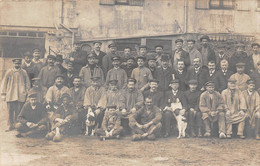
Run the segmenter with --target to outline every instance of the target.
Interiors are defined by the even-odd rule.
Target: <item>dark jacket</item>
[[[148,97],[151,97],[153,100],[153,104],[158,107],[162,109],[165,104],[164,103],[163,93],[162,92],[158,90],[154,92],[151,92],[151,90],[148,90],[143,92],[144,99]]]
[[[186,90],[188,91],[184,92],[184,98],[186,101],[187,105],[187,109],[193,108],[194,109],[197,111],[199,111],[199,100],[201,93],[201,92],[197,90],[193,92],[189,91],[191,90]]]
[[[97,65],[101,67],[102,67],[102,62],[103,58],[106,54],[106,53],[102,51],[101,50],[99,55],[98,56],[93,50],[93,54],[97,56],[98,61]]]
[[[188,89],[188,85],[186,81],[186,77],[187,73],[184,69],[182,73],[181,74],[178,70],[174,70],[173,68],[173,72],[175,79],[178,79],[179,81],[179,90],[184,91],[186,91]]]
[[[181,103],[183,108],[186,109],[188,108],[188,106],[187,102],[184,97],[184,92],[179,90],[178,91],[176,95],[174,97],[172,90],[170,90],[166,92],[165,99],[167,103],[168,106],[170,106],[172,102],[176,102],[177,98],[178,98]]]
[[[208,47],[208,55],[207,56],[208,62],[211,61],[217,62],[216,61],[215,51],[209,46]],[[201,46],[198,50],[202,55],[203,56],[202,52],[202,48]]]
[[[224,76],[220,73],[222,72],[215,71],[211,77],[208,70],[206,77],[207,75],[207,81],[213,81],[215,84],[215,90],[221,93],[227,86],[226,83]]]
[[[173,78],[172,77],[173,72],[172,68],[168,67],[165,71],[162,67],[158,67],[160,68],[157,68],[154,74],[154,78],[158,80],[159,80],[159,82],[158,89],[162,91],[167,91],[171,89],[169,86],[170,82]]]
[[[200,68],[198,72],[196,74],[194,67],[190,67],[192,68],[188,69],[186,76],[186,81],[188,84],[188,81],[192,80],[196,80],[198,81],[198,85],[197,89],[200,90],[201,90],[202,86],[203,87],[207,80],[207,70],[206,70],[201,67]]]

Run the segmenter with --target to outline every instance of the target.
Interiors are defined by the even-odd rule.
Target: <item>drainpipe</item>
[[[64,22],[64,18],[63,14],[64,10],[64,0],[62,0],[61,11],[61,24],[65,23]]]
[[[188,0],[185,0],[184,3],[184,33],[187,33],[188,29]]]

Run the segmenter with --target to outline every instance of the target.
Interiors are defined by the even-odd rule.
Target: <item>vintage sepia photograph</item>
[[[0,0],[0,166],[206,166],[260,166],[260,0]]]

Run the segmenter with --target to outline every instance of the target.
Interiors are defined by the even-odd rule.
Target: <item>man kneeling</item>
[[[101,129],[97,129],[96,134],[101,138],[99,139],[104,140],[108,138],[119,138],[122,131],[123,131],[123,127],[119,125],[121,125],[121,117],[119,116],[115,105],[111,106],[108,106],[106,111],[104,117],[102,124],[102,128]]]
[[[153,105],[153,103],[152,98],[147,97],[145,100],[145,106],[142,107],[131,115],[129,118],[129,125],[132,130],[133,133],[132,140],[135,141],[143,139],[155,140],[158,135],[160,134],[161,126],[161,121],[162,117],[161,112],[159,108]]]
[[[44,107],[41,103],[37,102],[37,93],[33,91],[31,91],[28,96],[29,98],[29,102],[26,103],[23,107],[18,117],[18,120],[19,122],[15,124],[15,127],[18,131],[17,137],[23,137],[30,136],[34,134],[45,134],[43,133],[47,131],[46,123],[47,121],[47,114],[45,111]]]

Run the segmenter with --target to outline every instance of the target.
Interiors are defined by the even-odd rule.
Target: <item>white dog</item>
[[[86,120],[85,122],[86,126],[86,130],[85,135],[89,135],[91,132],[91,136],[94,136],[95,132],[98,127],[98,125],[96,121],[96,115],[92,108],[90,107],[89,106],[88,111],[86,116]]]

